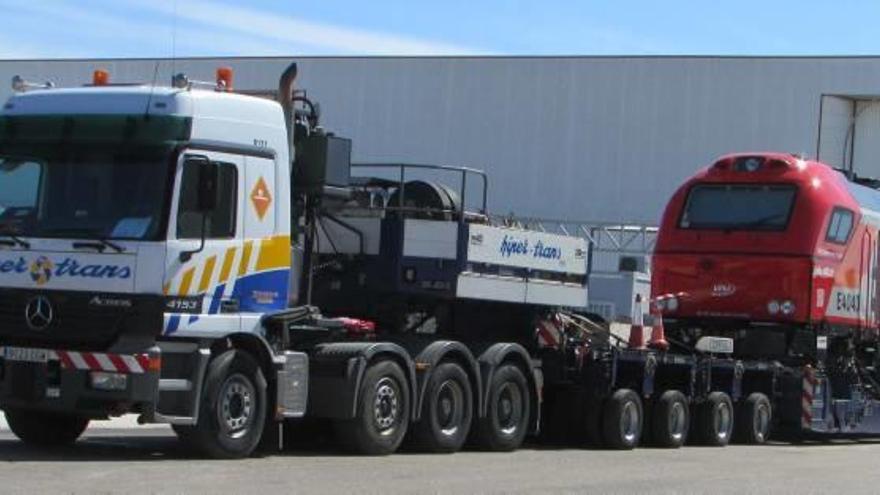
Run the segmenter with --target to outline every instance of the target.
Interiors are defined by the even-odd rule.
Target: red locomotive
[[[874,181],[859,179],[824,164],[781,153],[749,153],[724,156],[685,182],[676,192],[665,209],[653,259],[652,290],[656,309],[661,313],[670,340],[690,344],[703,335],[734,337],[736,355],[743,357],[769,357],[791,363],[814,363],[818,353],[828,352],[829,356],[857,356],[874,351],[878,325],[878,230],[880,226],[880,191],[873,189]]]

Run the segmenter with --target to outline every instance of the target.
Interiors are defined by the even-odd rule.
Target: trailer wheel
[[[756,392],[749,395],[744,402],[738,405],[736,412],[736,417],[734,434],[734,438],[738,443],[755,444],[762,444],[766,442],[769,436],[771,426],[772,414],[772,408],[769,399],[765,394]]]
[[[686,398],[682,392],[675,390],[666,390],[655,402],[652,415],[652,439],[657,446],[668,448],[679,448],[686,442],[689,427],[690,417],[688,405]]]
[[[228,350],[212,360],[206,373],[205,383],[198,421],[194,428],[188,433],[186,427],[177,429],[179,437],[210,457],[227,459],[247,457],[254,451],[260,440],[265,424],[267,401],[267,383],[257,362],[248,353],[238,350]]]
[[[710,393],[703,404],[699,407],[696,425],[697,429],[696,435],[699,442],[709,446],[726,446],[730,441],[734,423],[734,411],[732,402],[728,394],[718,391]]]
[[[27,444],[48,447],[67,445],[76,441],[85,430],[89,423],[89,418],[66,414],[27,410],[7,409],[5,413],[7,421],[12,432],[22,441]]]
[[[431,452],[454,452],[460,449],[466,440],[469,432],[473,414],[473,398],[468,376],[461,366],[455,363],[449,362],[439,365],[430,376],[420,421],[414,425],[415,442],[420,449]]]
[[[603,434],[606,445],[612,449],[621,450],[630,450],[639,444],[643,427],[643,405],[637,393],[629,389],[619,389],[613,393],[611,397],[605,403],[602,420],[603,424]]]
[[[516,365],[506,364],[499,367],[493,375],[489,390],[489,399],[487,405],[486,416],[478,420],[476,432],[477,444],[482,448],[493,451],[511,451],[517,449],[523,442],[527,431],[530,414],[530,400],[528,384],[522,371]]]
[[[356,417],[351,420],[340,421],[336,424],[339,440],[352,451],[368,455],[388,455],[397,450],[406,434],[410,418],[410,398],[406,375],[398,364],[389,360],[382,360],[373,364],[366,370],[360,389]]]

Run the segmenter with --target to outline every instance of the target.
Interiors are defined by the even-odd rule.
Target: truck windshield
[[[796,195],[796,188],[791,185],[748,185],[738,184],[716,185],[695,185],[689,193],[679,226],[685,229],[757,230],[783,231],[787,226]]]
[[[35,148],[31,150],[4,150],[0,155],[0,233],[27,237],[100,239],[156,240],[161,234],[163,214],[169,184],[170,150],[151,148],[64,147],[60,144],[57,149]]]

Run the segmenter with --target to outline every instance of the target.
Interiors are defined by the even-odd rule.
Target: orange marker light
[[[160,355],[150,355],[149,358],[148,364],[146,368],[147,371],[157,372],[161,371],[161,367],[162,361]]]
[[[109,72],[102,69],[98,69],[93,72],[93,86],[106,86],[109,82]]]
[[[226,91],[233,91],[233,72],[232,68],[228,67],[219,67],[216,71],[216,77],[218,89]]]

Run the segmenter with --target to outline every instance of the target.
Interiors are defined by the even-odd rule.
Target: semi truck
[[[734,437],[753,444],[766,441],[780,372],[773,362],[735,358],[730,337],[706,335],[687,346],[669,347],[658,318],[647,342],[622,338],[586,310],[589,244],[582,237],[531,230],[494,217],[487,212],[488,176],[476,169],[438,165],[351,162],[352,142],[321,127],[319,106],[295,86],[295,63],[280,78],[277,101],[234,93],[232,69],[218,68],[216,81],[202,82],[177,74],[170,85],[111,83],[109,74],[98,69],[91,84],[67,89],[13,79],[14,94],[0,112],[0,300],[0,405],[14,434],[26,443],[50,446],[75,442],[91,420],[135,413],[143,423],[169,423],[181,440],[213,458],[250,456],[262,441],[284,439],[283,426],[314,420],[332,425],[339,441],[357,453],[390,455],[405,441],[426,452],[455,452],[467,444],[494,451],[513,451],[530,435],[630,449],[644,442],[675,449],[688,441],[724,446]]]

